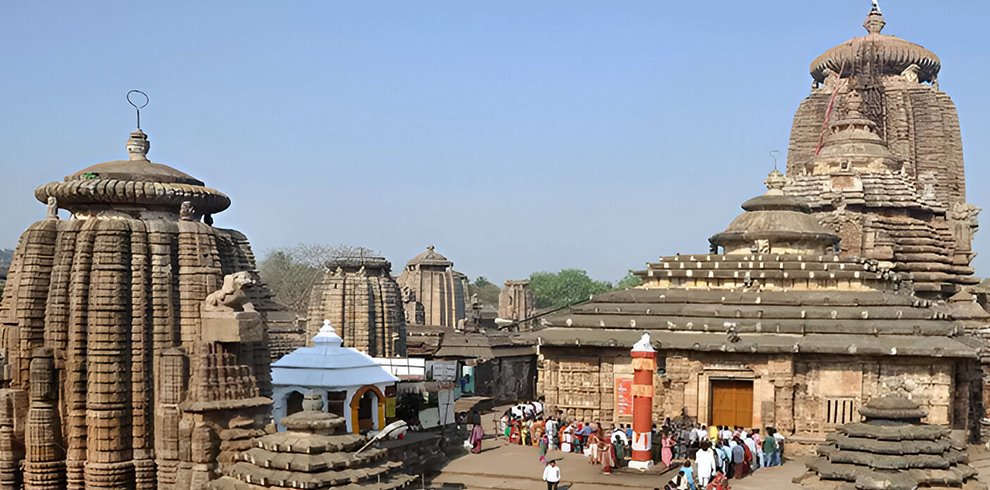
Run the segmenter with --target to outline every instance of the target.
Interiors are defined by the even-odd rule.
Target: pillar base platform
[[[632,469],[636,469],[642,471],[648,470],[654,466],[654,462],[652,460],[648,461],[639,461],[631,460],[628,467]]]

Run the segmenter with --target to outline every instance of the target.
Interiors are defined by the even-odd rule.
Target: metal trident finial
[[[143,92],[139,90],[130,90],[126,96],[128,103],[134,107],[136,111],[137,129],[141,129],[140,122],[140,110],[148,105],[150,98]],[[145,101],[139,105],[131,99],[132,94],[139,94],[145,98]]]
[[[780,152],[779,150],[773,150],[769,152],[769,154],[773,160],[774,164],[774,170],[778,170],[778,156]]]

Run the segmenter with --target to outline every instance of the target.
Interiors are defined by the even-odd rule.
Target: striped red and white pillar
[[[633,426],[632,457],[628,467],[642,470],[646,470],[653,466],[652,453],[652,431],[654,384],[654,374],[656,370],[656,352],[653,348],[648,333],[644,333],[642,338],[631,349],[632,365],[634,372],[632,387],[633,407]]]

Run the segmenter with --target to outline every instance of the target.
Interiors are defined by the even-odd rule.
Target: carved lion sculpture
[[[247,271],[243,271],[225,276],[223,282],[221,289],[212,293],[205,298],[204,311],[255,312],[254,306],[244,291],[244,289],[254,286],[258,281],[255,273]]]

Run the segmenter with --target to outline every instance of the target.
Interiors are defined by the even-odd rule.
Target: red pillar
[[[642,338],[633,347],[631,352],[634,374],[632,387],[633,405],[633,425],[632,458],[629,467],[644,470],[649,468],[653,465],[652,456],[652,437],[654,381],[654,374],[656,370],[656,353],[651,344],[649,334],[644,333]]]

